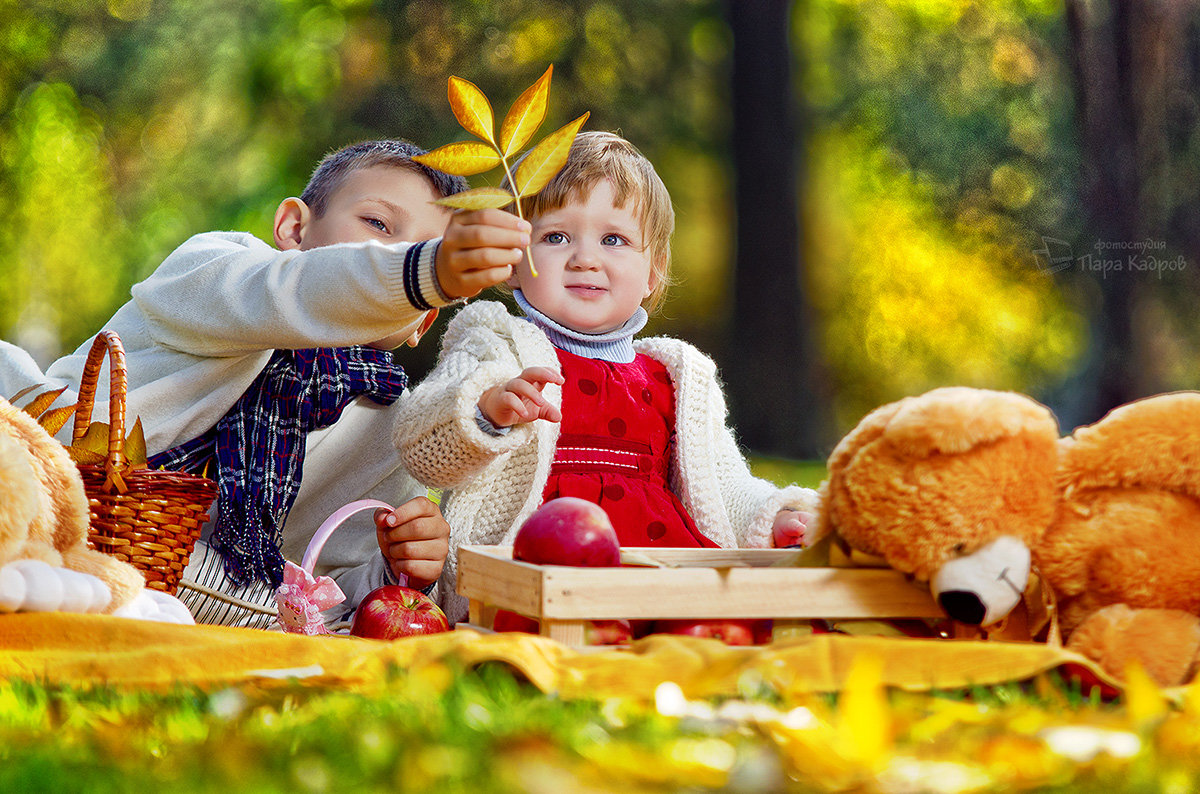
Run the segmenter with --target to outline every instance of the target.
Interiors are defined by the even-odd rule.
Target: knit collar
[[[633,345],[633,336],[647,324],[648,314],[640,305],[633,315],[621,326],[605,333],[591,334],[568,328],[554,321],[533,307],[524,297],[520,290],[513,291],[516,302],[528,319],[543,331],[555,347],[583,357],[603,360],[615,363],[630,363],[637,357]]]

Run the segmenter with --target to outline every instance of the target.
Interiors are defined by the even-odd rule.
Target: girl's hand
[[[776,548],[804,548],[810,546],[814,540],[815,526],[815,515],[807,512],[788,510],[782,510],[776,515],[772,529],[773,543]]]
[[[394,575],[407,577],[409,588],[422,589],[439,578],[447,555],[450,530],[437,504],[425,497],[415,497],[390,511],[380,508],[375,511],[374,516],[379,546]]]
[[[542,390],[547,383],[562,385],[565,379],[557,372],[547,367],[530,367],[502,386],[493,387],[484,392],[477,404],[481,412],[495,427],[508,427],[518,423],[525,423],[540,419],[555,422],[561,422],[561,411],[542,396]]]

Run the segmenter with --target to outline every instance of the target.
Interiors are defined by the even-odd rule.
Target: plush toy
[[[0,612],[33,611],[101,612],[130,617],[178,622],[193,622],[183,603],[168,595],[144,588],[143,576],[133,566],[88,547],[89,507],[80,474],[64,448],[27,414],[0,398]]]
[[[829,477],[823,485],[817,533],[831,532],[851,552],[878,556],[887,564],[927,583],[947,614],[959,622],[988,627],[1029,606],[1039,585],[1058,603],[1059,626],[1068,645],[1121,678],[1134,658],[1162,685],[1184,683],[1194,677],[1200,652],[1200,473],[1200,393],[1166,395],[1125,405],[1098,423],[1060,440],[1055,419],[1046,407],[1020,394],[957,387],[939,389],[876,409],[839,443],[829,461]]]
[[[1059,501],[1054,519],[1034,553],[1040,569],[1058,598],[1061,625],[1068,646],[1101,663],[1112,675],[1123,676],[1128,662],[1136,660],[1162,685],[1178,685],[1194,679],[1200,659],[1200,392],[1179,392],[1139,400],[1117,408],[1095,425],[1082,427],[1061,441],[1057,481]]]
[[[988,626],[1006,615],[1020,600],[1030,578],[1031,552],[1054,516],[1058,432],[1056,420],[1047,408],[1019,394],[956,387],[940,389],[878,408],[863,419],[836,447],[828,462],[829,476],[822,485],[817,535],[834,532],[836,541],[859,553],[881,558],[886,564],[929,584],[935,597],[949,616],[963,623]]]

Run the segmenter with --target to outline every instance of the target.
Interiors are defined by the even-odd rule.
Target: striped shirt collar
[[[556,347],[583,357],[603,360],[615,363],[628,363],[633,361],[636,355],[633,345],[633,336],[644,327],[648,320],[648,314],[640,305],[633,315],[621,326],[608,332],[597,334],[584,333],[561,325],[540,312],[527,301],[520,290],[513,290],[515,301],[529,320],[542,330]]]

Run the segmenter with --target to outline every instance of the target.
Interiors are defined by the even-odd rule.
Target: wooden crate
[[[634,550],[674,568],[630,567],[582,568],[533,564],[512,560],[510,546],[463,545],[459,548],[457,592],[470,600],[470,624],[489,628],[496,609],[506,609],[541,620],[541,634],[570,645],[583,646],[585,621],[599,619],[746,618],[803,619],[814,618],[847,619],[944,618],[944,614],[926,589],[912,584],[899,572],[887,569],[768,567],[794,551],[770,549],[670,549],[644,548]]]

